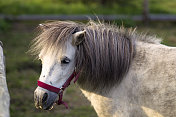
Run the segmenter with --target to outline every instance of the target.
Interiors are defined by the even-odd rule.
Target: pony
[[[104,23],[92,21],[91,20],[86,24],[73,22],[71,21],[56,21],[44,23],[38,26],[41,30],[39,34],[32,42],[31,53],[37,56],[42,62],[42,69],[40,77],[39,76],[38,86],[34,92],[34,99],[36,108],[47,110],[52,108],[52,105],[56,102],[59,93],[59,104],[67,105],[62,101],[63,91],[69,84],[74,77],[73,73],[79,73],[78,84],[84,94],[91,103],[99,117],[174,117],[176,114],[176,47],[170,47],[161,44],[161,39],[151,36],[137,33],[136,29],[120,27]]]

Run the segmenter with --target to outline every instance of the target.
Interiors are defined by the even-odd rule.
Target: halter
[[[68,108],[68,104],[63,101],[62,100],[63,95],[63,91],[69,86],[71,81],[74,79],[74,83],[78,80],[80,73],[81,72],[76,73],[75,69],[74,71],[71,75],[62,86],[61,88],[58,88],[45,83],[38,80],[38,86],[48,90],[52,92],[57,93],[59,96],[59,98],[57,102],[55,102],[59,105],[63,104],[66,108],[67,110]]]

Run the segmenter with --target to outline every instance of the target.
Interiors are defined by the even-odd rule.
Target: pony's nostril
[[[47,100],[48,96],[47,92],[46,94],[45,92],[42,99],[42,103],[43,103]]]

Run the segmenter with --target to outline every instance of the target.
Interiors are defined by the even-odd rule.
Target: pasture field
[[[11,117],[95,117],[97,116],[90,104],[81,93],[78,86],[72,84],[67,90],[65,94],[64,99],[69,105],[70,109],[67,111],[63,105],[55,106],[53,110],[49,111],[39,110],[35,109],[33,99],[33,92],[37,85],[37,79],[39,78],[41,67],[40,61],[36,60],[27,53],[31,40],[35,37],[36,33],[35,28],[39,22],[21,22],[10,24],[9,28],[4,31],[0,31],[0,39],[4,45],[4,53],[6,57],[6,62],[7,82],[11,98],[11,104],[10,109],[11,113]],[[149,26],[140,26],[142,25],[137,26],[137,30],[141,32],[147,32],[152,34],[156,34],[156,36],[164,39],[162,43],[172,46],[176,46],[176,25],[168,23],[161,23],[157,24],[153,24]]]
[[[0,0],[0,14],[10,14],[14,15],[27,14],[132,14],[130,15],[137,14],[141,14],[142,12],[142,4],[143,0],[117,0],[115,3],[115,0],[110,0],[105,4],[101,4],[100,0]],[[169,14],[176,14],[176,7],[175,9],[176,4],[176,0],[149,0],[150,13],[161,14],[162,13]]]

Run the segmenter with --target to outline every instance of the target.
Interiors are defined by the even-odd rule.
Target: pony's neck
[[[148,58],[153,58],[158,50],[159,51],[160,51],[159,47],[161,46],[161,48],[166,48],[163,46],[154,44],[150,44],[141,42],[137,42],[136,47],[136,53],[128,72],[124,77],[121,83],[116,85],[112,86],[111,90],[107,93],[102,92],[101,94],[98,92],[91,92],[85,89],[81,89],[83,93],[91,103],[93,106],[99,117],[111,117],[109,116],[118,117],[116,116],[124,117],[131,116],[127,114],[129,114],[131,110],[135,109],[141,111],[141,116],[143,116],[143,113],[142,113],[140,104],[138,104],[138,101],[136,96],[140,96],[136,93],[142,90],[138,87],[142,87],[140,83],[138,82],[142,75],[145,74],[146,65],[146,61],[148,64],[149,60],[147,59],[152,60]],[[151,50],[157,50],[154,52]],[[152,56],[151,53],[151,51],[152,52]]]
[[[130,92],[129,90],[135,85],[130,83],[132,82],[131,80],[134,76],[135,73],[134,73],[132,69],[130,69],[128,73],[123,79],[121,83],[116,85],[112,86],[111,90],[107,93],[102,91],[101,94],[98,92],[89,92],[89,91],[85,89],[81,89],[82,92],[85,96],[91,103],[91,104],[94,108],[99,117],[124,117],[128,117],[126,116],[128,115],[124,116],[124,112],[123,115],[123,116],[119,114],[124,111],[124,108],[127,112],[128,110],[128,106],[126,106],[130,103],[128,99],[129,93]],[[135,80],[134,78],[133,80]]]
[[[122,116],[120,113],[124,111],[128,111],[128,105],[130,100],[128,99],[130,94],[130,91],[134,86],[133,82],[135,82],[135,75],[136,73],[134,69],[132,68],[130,68],[129,71],[124,77],[120,84],[115,84],[117,85],[112,86],[111,90],[107,93],[102,91],[101,94],[98,92],[89,92],[89,91],[85,89],[81,89],[82,92],[85,96],[91,103],[91,104],[94,108],[99,117],[122,117],[127,117],[127,115],[124,116],[124,112]]]
[[[106,90],[106,93],[108,93],[110,88],[114,85],[115,85],[121,82],[128,71],[135,52],[135,38],[134,38],[128,34],[123,31],[119,31],[112,28],[106,28],[104,27],[102,28],[98,26],[95,28],[92,27],[86,28],[86,33],[84,42],[76,49],[76,57],[75,61],[76,65],[75,65],[78,71],[81,71],[81,75],[82,77],[78,79],[78,83],[80,87],[91,92],[92,92],[103,94]],[[101,91],[103,90],[104,92]]]

